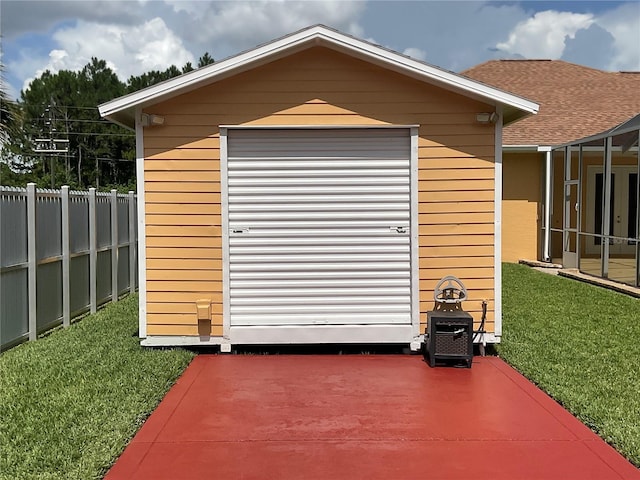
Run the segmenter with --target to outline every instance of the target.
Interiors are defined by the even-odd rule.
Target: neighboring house
[[[101,105],[102,116],[136,131],[140,236],[140,335],[145,345],[216,344],[293,343],[404,343],[418,349],[425,329],[426,311],[433,308],[433,289],[443,276],[453,274],[462,279],[470,294],[463,307],[480,322],[482,300],[488,301],[486,342],[499,342],[501,334],[501,127],[537,112],[538,106],[531,101],[322,26],[313,26],[239,55]]]
[[[637,145],[620,143],[612,145],[612,175],[610,189],[603,173],[605,132],[640,113],[640,72],[606,72],[557,60],[498,60],[484,63],[465,71],[463,75],[532,99],[541,105],[537,115],[505,127],[503,134],[503,260],[535,259],[562,262],[568,267],[578,267],[586,272],[609,277],[605,264],[612,258],[625,259],[635,258],[637,241],[637,192],[638,164]],[[571,152],[572,164],[569,174],[564,178],[564,152],[550,147],[575,143]],[[579,149],[577,140],[601,133],[600,137]],[[616,279],[634,284],[638,282],[622,275]],[[602,231],[609,232],[609,242],[602,242]],[[607,255],[602,252],[608,243],[613,245]],[[578,216],[562,215],[567,211],[579,212]],[[609,228],[602,226],[610,216]],[[565,189],[569,200],[565,203],[563,196]],[[603,198],[609,208],[604,209]]]

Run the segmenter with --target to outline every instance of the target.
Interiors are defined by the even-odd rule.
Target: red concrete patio
[[[109,479],[261,479],[418,479],[562,479],[640,479],[638,470],[560,406],[498,358],[476,356],[472,369],[428,367],[420,356],[385,355],[301,356],[199,355],[161,403],[105,478]]]

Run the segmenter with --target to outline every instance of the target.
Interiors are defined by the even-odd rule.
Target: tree
[[[23,186],[30,180],[43,187],[58,187],[65,183],[76,188],[85,188],[90,185],[102,187],[129,188],[135,185],[135,136],[132,132],[101,118],[97,109],[98,105],[131,92],[146,88],[193,70],[193,65],[189,62],[180,69],[174,65],[163,71],[155,70],[136,76],[131,76],[126,83],[120,81],[104,60],[94,58],[78,72],[65,70],[54,73],[46,71],[21,92],[19,101],[13,105],[7,99],[4,91],[0,92],[2,101],[2,133],[6,135],[2,148],[1,184]],[[51,154],[39,152],[37,139],[68,140],[68,152]],[[206,52],[198,61],[198,67],[213,63],[213,58]]]
[[[126,93],[126,87],[118,78],[116,74],[108,67],[105,61],[92,58],[90,63],[86,65],[80,73],[78,83],[79,103],[82,108],[73,116],[79,120],[72,124],[73,128],[81,133],[77,138],[77,148],[81,149],[86,153],[87,161],[84,170],[84,175],[90,179],[91,184],[110,186],[130,183],[129,179],[135,176],[135,142],[132,133],[103,119],[99,115],[96,107],[100,104],[121,96]],[[87,110],[87,106],[94,107]],[[98,174],[102,178],[95,178]]]
[[[23,177],[21,176],[24,172],[22,170],[23,163],[18,149],[12,148],[11,141],[20,131],[23,117],[19,106],[14,102],[10,100],[5,89],[6,84],[3,79],[0,83],[0,184],[10,186],[17,185]],[[0,63],[0,76],[4,77],[4,66]]]
[[[20,181],[28,171],[25,167],[25,163],[22,153],[23,149],[18,146],[19,144],[14,143],[14,139],[19,139],[24,143],[23,126],[24,117],[20,105],[9,99],[7,92],[5,89],[5,83],[3,78],[0,84],[0,184],[10,186],[20,185]],[[0,63],[0,75],[4,78],[4,65]]]
[[[206,52],[199,58],[198,63],[198,68],[201,68],[210,64],[212,64],[215,62],[208,52]]]
[[[94,58],[79,72],[64,70],[54,73],[47,71],[32,81],[28,88],[21,92],[19,104],[24,114],[24,121],[20,132],[12,136],[9,148],[20,157],[25,181],[29,172],[38,185],[56,187],[65,184],[81,188],[89,185],[129,183],[129,179],[136,174],[133,162],[127,163],[120,160],[134,156],[134,136],[129,132],[100,118],[97,105],[126,93],[125,86],[103,60]],[[40,153],[36,139],[67,140],[67,153]]]
[[[165,81],[180,75],[185,72],[184,71],[185,66],[181,72],[174,64],[164,71],[154,70],[143,74],[139,76],[131,76],[127,82],[126,91],[130,93],[152,86],[163,81]]]
[[[14,129],[19,111],[15,103],[8,98],[8,95],[5,89],[4,72],[4,65],[0,63],[0,142],[5,141],[10,132]]]

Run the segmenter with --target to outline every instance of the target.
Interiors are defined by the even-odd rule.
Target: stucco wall
[[[503,191],[502,214],[502,260],[506,262],[517,262],[521,259],[538,259],[540,251],[542,204],[543,187],[542,183],[544,163],[543,153],[505,152],[503,156]]]

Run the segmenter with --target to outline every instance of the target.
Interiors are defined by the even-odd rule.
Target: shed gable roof
[[[100,115],[110,120],[130,128],[134,128],[136,108],[149,106],[237,74],[318,45],[333,49],[400,73],[449,90],[502,107],[505,125],[528,115],[537,113],[538,105],[524,98],[425,63],[387,49],[339,32],[322,25],[316,25],[265,44],[243,53],[105,103],[99,106]]]
[[[507,127],[503,130],[503,145],[557,145],[599,133],[614,127],[640,112],[640,72],[608,72],[558,60],[491,60],[461,73],[467,77],[489,83],[535,100],[540,104],[539,114]]]

